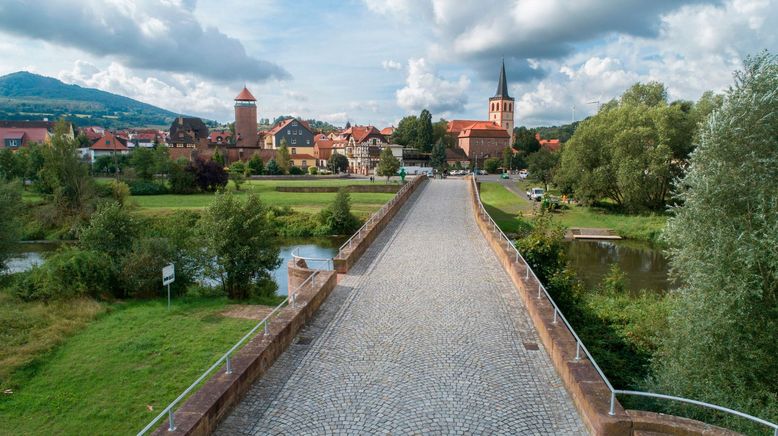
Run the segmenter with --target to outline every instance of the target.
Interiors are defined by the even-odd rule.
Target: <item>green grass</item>
[[[612,228],[619,236],[629,239],[657,242],[668,217],[662,214],[640,215],[634,215],[615,213],[603,208],[570,205],[565,209],[555,211],[553,216],[556,222],[567,228],[574,227]],[[481,194],[482,200],[487,210],[503,231],[507,233],[514,233],[518,226],[520,213],[526,217],[531,215],[533,204],[524,198],[516,195],[498,183],[484,181],[481,185]],[[523,191],[535,186],[543,186],[536,182],[524,180],[517,182]]]
[[[328,206],[335,199],[336,193],[297,193],[279,192],[275,190],[275,186],[342,186],[360,184],[370,184],[370,181],[360,181],[336,179],[337,180],[264,180],[260,181],[252,180],[245,183],[240,191],[230,190],[233,194],[241,198],[251,193],[258,194],[262,201],[271,206],[287,206],[302,212],[315,213]],[[149,213],[155,213],[179,209],[196,209],[208,207],[213,200],[214,194],[204,194],[178,195],[171,194],[151,196],[131,196],[132,201],[139,206],[142,212]],[[365,217],[377,210],[395,195],[391,193],[351,193],[352,212],[359,216]]]
[[[133,434],[143,427],[254,325],[255,321],[222,317],[219,313],[228,306],[225,298],[181,298],[174,300],[173,309],[168,313],[165,300],[105,304],[107,312],[80,329],[52,351],[12,373],[13,395],[0,395],[0,435],[12,429],[13,434]],[[64,319],[54,324],[66,324]]]

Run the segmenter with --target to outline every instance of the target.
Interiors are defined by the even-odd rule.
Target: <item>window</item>
[[[20,140],[16,139],[6,139],[5,142],[5,146],[8,147],[19,147],[20,145]]]
[[[292,145],[296,144],[296,139],[294,138],[291,139],[291,144],[294,144]]]
[[[287,131],[287,135],[290,135],[291,134],[291,130],[288,129]]]
[[[307,162],[306,160],[302,160],[302,166],[303,168],[307,167]]]
[[[111,143],[111,141],[110,140],[106,140],[105,143],[106,145],[110,145]]]
[[[297,154],[296,148],[292,148],[292,149],[291,153],[293,154]]]
[[[310,145],[310,140],[307,139],[306,141],[306,145]]]
[[[294,127],[297,126],[297,122],[295,121],[294,121],[290,124]]]

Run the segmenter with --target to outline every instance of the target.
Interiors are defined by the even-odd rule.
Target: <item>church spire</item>
[[[502,98],[509,99],[510,97],[508,93],[508,87],[505,70],[504,59],[502,62],[501,68],[497,90],[494,98]]]

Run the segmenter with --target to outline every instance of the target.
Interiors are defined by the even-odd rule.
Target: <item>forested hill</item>
[[[179,115],[170,111],[126,97],[96,89],[66,84],[57,79],[22,71],[0,77],[0,119],[31,120],[66,118],[78,125],[97,125],[109,128],[130,127],[159,126],[167,127]]]

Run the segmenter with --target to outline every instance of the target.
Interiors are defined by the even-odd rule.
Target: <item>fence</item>
[[[615,389],[575,331],[528,263],[511,241],[499,227],[486,210],[481,200],[476,178],[472,177],[472,187],[476,197],[479,215],[491,226],[491,230],[500,238],[500,243],[504,241],[507,249],[515,252],[515,262],[524,264],[525,280],[529,280],[531,275],[537,285],[537,299],[545,298],[553,308],[553,324],[557,324],[560,319],[576,341],[576,350],[575,361],[580,360],[582,351],[593,366],[610,391],[610,400],[609,415],[615,415],[616,395],[640,396],[681,402],[695,405],[731,414],[774,429],[774,436],[778,436],[778,424],[773,423],[751,415],[721,406],[685,398],[647,392]]]

